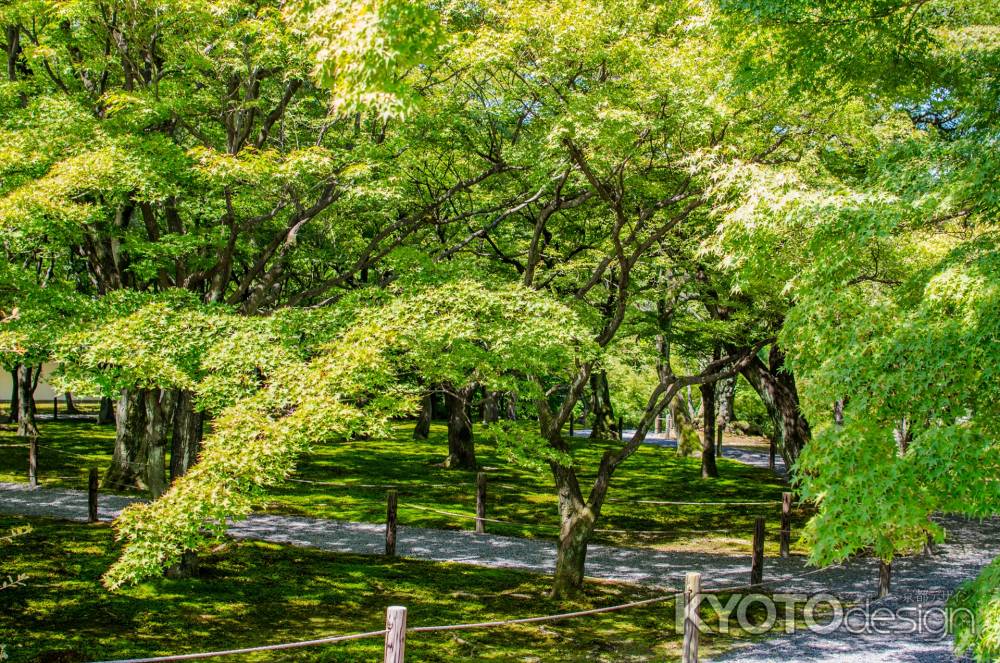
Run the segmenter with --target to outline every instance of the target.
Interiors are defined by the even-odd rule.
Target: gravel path
[[[892,595],[880,600],[871,599],[877,564],[869,560],[853,564],[840,571],[822,574],[828,583],[826,590],[846,602],[853,601],[861,610],[848,618],[847,625],[828,634],[816,634],[807,629],[735,649],[714,660],[720,663],[820,662],[825,663],[931,663],[972,660],[953,656],[951,638],[943,634],[941,611],[949,594],[963,581],[970,578],[1000,553],[1000,519],[977,522],[954,518],[939,519],[948,531],[948,542],[935,547],[934,555],[900,559],[893,563]],[[877,625],[866,621],[880,609],[882,615],[893,617]],[[914,629],[909,620],[923,618],[922,628]]]
[[[764,450],[760,451],[749,449],[724,445],[722,454],[724,458],[730,459],[750,465],[766,469],[769,463],[769,453]],[[676,439],[669,437],[667,433],[657,434],[651,432],[646,435],[643,443],[668,448],[676,448],[677,444]],[[784,462],[780,455],[776,456],[775,472],[781,475],[785,474]],[[589,429],[574,430],[574,437],[587,437],[590,433]],[[635,430],[625,429],[624,433],[627,438],[634,434]]]
[[[950,639],[931,632],[915,635],[898,631],[906,624],[898,619],[885,626],[892,634],[852,633],[845,629],[822,635],[803,630],[736,649],[716,660],[727,663],[804,662],[921,662],[953,661]],[[893,596],[870,604],[869,608],[909,609],[939,607],[958,583],[974,574],[1000,552],[1000,518],[981,523],[949,518],[941,521],[949,533],[949,541],[936,549],[934,555],[900,559],[893,565]],[[749,557],[716,554],[673,552],[591,545],[588,553],[586,575],[596,578],[639,583],[666,588],[681,588],[686,571],[702,571],[704,588],[743,586],[749,576]],[[555,550],[552,542],[467,532],[399,526],[396,552],[410,558],[549,572],[554,568]],[[230,525],[230,535],[239,538],[314,547],[332,551],[368,554],[382,554],[385,528],[381,525],[273,515],[255,515]],[[859,560],[848,565],[817,570],[806,569],[802,558],[766,558],[763,578],[775,592],[803,594],[830,592],[846,603],[864,604],[873,595],[878,565],[872,560]],[[30,490],[24,483],[0,483],[0,512],[86,521],[86,495],[84,491],[45,489]],[[134,498],[102,495],[98,509],[102,521],[114,518]]]
[[[706,586],[733,586],[745,584],[749,574],[749,557],[677,552],[659,552],[646,549],[591,545],[588,549],[586,575],[596,578],[675,588],[683,586],[684,574],[689,571],[704,571]],[[554,569],[556,553],[554,542],[496,535],[477,535],[469,531],[444,530],[400,525],[397,534],[397,553],[402,556],[435,561],[452,562],[550,572]],[[229,532],[233,537],[313,547],[340,552],[380,554],[384,551],[384,525],[277,515],[257,514],[230,524]],[[82,521],[87,519],[87,497],[84,491],[56,489],[31,489],[24,483],[0,483],[0,513],[53,517]],[[113,520],[134,498],[103,494],[98,502],[100,520]],[[800,560],[767,559],[764,570],[768,577],[783,577],[801,573],[804,569]]]

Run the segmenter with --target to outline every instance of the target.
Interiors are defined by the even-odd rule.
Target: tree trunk
[[[146,488],[143,469],[146,464],[146,448],[143,443],[146,424],[145,390],[137,388],[123,389],[117,405],[116,426],[116,438],[112,462],[105,475],[103,486],[117,490],[136,488],[142,490]]]
[[[651,401],[651,406],[637,422],[636,429],[631,440],[617,450],[605,450],[588,497],[584,500],[576,472],[572,465],[564,465],[557,459],[550,460],[550,466],[557,491],[560,520],[560,531],[552,593],[553,598],[564,598],[578,594],[582,588],[588,543],[600,516],[613,473],[618,465],[636,451],[665,401],[675,400],[676,389],[672,388],[664,395],[659,388],[655,394],[661,395]],[[584,364],[570,386],[565,399],[555,414],[544,395],[537,399],[540,430],[551,448],[559,452],[568,452],[569,448],[561,431],[590,380],[590,364]]]
[[[65,392],[64,396],[66,405],[65,408],[66,414],[73,415],[78,415],[82,413],[75,405],[72,396],[70,392]]]
[[[738,379],[738,375],[721,382],[719,409],[719,420],[725,420],[727,427],[730,422],[735,421],[735,398]]]
[[[499,401],[500,393],[495,391],[491,391],[487,389],[484,393],[482,422],[487,424],[498,422],[500,417],[499,408]]]
[[[166,577],[173,579],[180,579],[192,577],[197,574],[199,566],[199,561],[197,555],[194,551],[186,551],[182,553],[181,561],[165,569],[164,573]]]
[[[572,598],[579,595],[582,589],[588,543],[594,527],[593,518],[585,511],[562,521],[561,526],[551,596],[556,599]]]
[[[590,375],[592,424],[590,435],[590,439],[617,439],[618,435],[615,430],[614,411],[611,403],[606,371],[596,371]]]
[[[5,30],[6,34],[7,76],[8,81],[13,82],[17,80],[17,62],[20,52],[19,35],[20,31],[18,25],[6,25]]]
[[[475,389],[475,385],[470,385],[460,389],[449,386],[445,386],[445,398],[448,410],[448,439],[449,453],[444,465],[449,468],[472,469],[477,468],[474,447],[472,423],[468,411],[468,399]]]
[[[15,423],[18,421],[19,409],[19,392],[18,385],[19,365],[15,365],[11,371],[11,382],[12,386],[10,406],[10,419],[11,423]]]
[[[30,392],[31,390],[31,409],[33,414],[36,414],[37,409],[34,394],[37,389],[43,367],[40,363],[32,374]]]
[[[166,472],[166,453],[178,392],[172,389],[153,389],[145,391],[145,406],[146,416],[143,445],[146,449],[145,481],[152,499],[159,498],[167,489]]]
[[[777,445],[786,463],[786,467],[790,470],[810,437],[810,426],[801,413],[793,376],[783,370],[783,357],[777,348],[772,348],[769,368],[757,356],[743,369],[742,374],[761,398],[774,424]]]
[[[509,392],[504,396],[505,406],[505,416],[507,420],[513,421],[517,420],[517,407],[516,392]]]
[[[430,392],[430,403],[431,421],[443,419],[447,420],[447,409],[445,404],[442,390],[435,390]]]
[[[203,435],[204,412],[196,410],[194,396],[192,392],[185,390],[178,394],[174,414],[170,464],[170,478],[172,482],[184,474],[196,461]]]
[[[552,468],[558,494],[560,519],[561,523],[551,597],[558,599],[573,598],[581,592],[583,585],[587,547],[597,519],[597,514],[583,501],[576,476],[572,469],[553,463]]]
[[[702,399],[703,421],[702,450],[702,463],[701,470],[702,478],[714,478],[718,477],[715,448],[715,428],[716,422],[715,399],[715,383],[707,383],[700,386]]]
[[[839,427],[843,426],[844,422],[844,412],[846,405],[846,399],[839,399],[834,402],[833,416],[834,424]]]
[[[38,431],[35,416],[34,390],[37,384],[37,378],[32,367],[24,364],[18,364],[16,387],[18,392],[17,431],[17,436],[28,437],[38,436]]]
[[[698,435],[689,417],[689,413],[683,398],[679,394],[669,403],[669,409],[676,434],[678,455],[685,456],[691,455],[700,445]]]
[[[186,390],[177,393],[173,419],[173,429],[170,464],[171,483],[184,474],[196,461],[203,434],[204,413],[195,409],[194,393]],[[197,574],[199,561],[195,551],[184,551],[180,561],[165,570],[165,575],[170,578],[178,579],[191,577]]]
[[[100,401],[99,414],[98,412],[97,423],[101,425],[111,424],[115,423],[114,405],[112,399],[108,397],[102,397]]]
[[[912,439],[912,433],[908,418],[902,417],[893,431],[893,435],[897,445],[899,456],[904,456],[907,452]]]
[[[729,424],[735,417],[734,408],[735,394],[737,379],[735,377],[719,382],[718,399],[718,415],[716,421],[716,448],[717,456],[722,457],[723,441],[723,436]]]
[[[432,396],[428,393],[423,397],[420,410],[413,433],[413,439],[418,440],[424,440],[428,439],[431,425],[433,404]]]

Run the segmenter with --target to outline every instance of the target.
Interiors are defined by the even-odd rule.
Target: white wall
[[[43,364],[42,373],[35,394],[36,401],[52,400],[56,395],[52,388],[46,383],[46,376],[50,374],[55,368],[55,364]],[[12,394],[12,376],[9,371],[3,370],[0,373],[0,401],[10,401]]]

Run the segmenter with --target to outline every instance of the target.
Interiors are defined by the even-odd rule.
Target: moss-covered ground
[[[476,622],[555,613],[623,603],[656,595],[654,590],[616,583],[588,583],[584,596],[566,603],[548,599],[548,580],[544,576],[510,570],[330,553],[311,549],[251,542],[232,543],[202,554],[197,576],[189,579],[159,579],[110,594],[98,580],[118,551],[110,527],[44,519],[0,516],[0,535],[27,526],[31,531],[0,542],[0,574],[24,577],[20,584],[0,591],[0,644],[9,660],[65,663],[230,649],[381,629],[388,605],[406,605],[410,626]],[[680,638],[674,626],[674,605],[672,601],[558,622],[468,631],[411,634],[407,640],[407,661],[676,661]],[[376,638],[317,647],[216,659],[238,661],[381,661],[382,639]],[[735,631],[726,636],[703,636],[702,652],[722,650],[746,634]]]
[[[720,458],[718,479],[701,479],[699,458],[680,458],[673,449],[646,444],[615,473],[598,529],[621,531],[598,532],[595,540],[621,545],[748,554],[754,518],[767,517],[769,532],[777,533],[781,494],[789,486],[771,471]],[[386,489],[391,486],[399,490],[399,519],[402,524],[470,530],[475,509],[476,472],[448,469],[440,466],[447,449],[445,426],[436,422],[427,441],[412,440],[412,423],[399,422],[387,439],[340,441],[318,446],[303,458],[291,481],[271,492],[260,508],[265,511],[355,521],[384,522]],[[548,471],[523,468],[503,458],[484,436],[477,441],[477,460],[488,477],[487,516],[508,523],[487,523],[488,531],[515,536],[554,538],[558,530],[556,499]],[[114,428],[85,422],[40,422],[39,476],[44,487],[83,488],[88,467],[105,468],[111,462]],[[8,425],[0,433],[0,481],[27,481],[27,451]],[[571,438],[584,487],[609,443],[596,443],[584,438]],[[793,520],[793,539],[799,534],[808,514],[798,509]],[[777,552],[777,536],[768,536],[767,554]],[[710,503],[770,501],[764,505],[735,505]],[[664,501],[702,503],[682,505],[649,504]],[[448,515],[425,509],[461,514]]]

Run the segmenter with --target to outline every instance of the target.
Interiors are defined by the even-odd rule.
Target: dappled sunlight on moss
[[[439,465],[447,450],[445,425],[435,421],[428,441],[412,440],[412,422],[396,422],[390,439],[335,441],[316,446],[302,458],[291,481],[272,489],[257,510],[276,513],[379,523],[385,518],[385,486],[399,488],[400,524],[447,529],[470,529],[472,520],[411,508],[415,506],[473,515],[475,472],[446,469]],[[645,444],[616,473],[597,529],[630,530],[634,532],[598,532],[594,540],[615,544],[673,550],[748,553],[754,517],[765,516],[772,531],[777,529],[778,505],[744,506],[677,506],[644,504],[640,501],[776,501],[787,488],[783,479],[766,470],[719,458],[720,478],[701,479],[699,459],[678,457],[673,449]],[[516,523],[488,523],[488,532],[514,536],[555,538],[559,524],[554,493],[547,472],[537,472],[507,463],[484,435],[476,439],[479,464],[488,469],[487,517]],[[43,444],[87,455],[88,461],[50,451],[41,453],[40,463],[44,486],[82,488],[89,459],[102,468],[110,461],[114,429],[83,423],[42,422]],[[591,480],[601,453],[612,443],[573,438],[582,483]],[[0,480],[25,481],[26,455],[21,449],[0,448]],[[793,521],[793,539],[797,539],[808,514],[797,512]],[[46,477],[79,475],[79,481]],[[6,432],[1,443],[17,440]],[[333,486],[300,481],[337,483]]]
[[[0,611],[0,636],[15,660],[28,660],[44,652],[69,651],[78,660],[175,653],[278,642],[380,628],[387,604],[408,605],[411,626],[490,620],[544,614],[625,602],[652,595],[652,590],[611,582],[589,582],[584,597],[561,604],[548,599],[549,578],[517,571],[339,554],[261,543],[234,543],[218,553],[202,553],[200,575],[189,580],[155,579],[110,594],[99,583],[100,574],[117,553],[108,527],[32,518],[34,532],[12,544],[3,571],[31,573],[27,586],[3,593],[4,610]],[[420,661],[483,660],[613,660],[660,660],[676,653],[678,636],[674,631],[672,602],[570,621],[448,634],[421,634],[408,637],[407,654]],[[336,661],[375,660],[381,651],[381,639],[240,659],[254,661]],[[0,527],[7,528],[29,521],[23,518],[3,517]],[[61,549],[58,561],[49,553]]]

